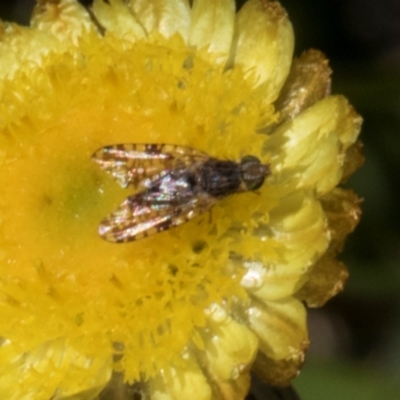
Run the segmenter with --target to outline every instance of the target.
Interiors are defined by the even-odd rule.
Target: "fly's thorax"
[[[260,161],[257,157],[249,155],[245,155],[241,160],[240,165],[240,171],[242,183],[243,183],[241,188],[242,190],[253,191],[259,189],[263,184],[265,179],[270,173],[270,169],[269,165],[263,164]]]
[[[219,160],[217,159],[211,158],[203,164],[199,171],[199,184],[206,193],[216,198],[223,197],[234,193],[240,190],[241,181],[242,181],[240,169],[240,165],[232,161]]]

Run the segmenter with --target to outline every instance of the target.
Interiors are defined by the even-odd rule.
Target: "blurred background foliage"
[[[350,180],[347,186],[352,188],[364,199],[362,220],[356,231],[349,239],[342,258],[350,270],[350,278],[345,291],[319,310],[311,310],[309,317],[311,344],[302,373],[293,383],[302,400],[388,400],[400,398],[400,165],[400,0],[281,0],[293,23],[296,35],[296,55],[309,48],[321,49],[329,57],[333,70],[333,93],[341,93],[347,96],[356,109],[364,118],[362,137],[367,162]],[[0,15],[2,19],[27,24],[35,0],[9,0],[0,2]],[[252,394],[259,400],[270,398],[258,383]],[[245,1],[237,1],[239,6]]]

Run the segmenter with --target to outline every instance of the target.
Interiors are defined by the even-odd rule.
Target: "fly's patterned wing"
[[[167,178],[167,183],[164,182],[156,187],[128,197],[117,209],[100,223],[99,230],[99,235],[106,240],[112,242],[121,243],[141,239],[177,226],[184,223],[211,208],[217,200],[206,193],[202,192],[195,195],[189,190],[180,194],[176,192],[176,177],[172,180]],[[164,188],[161,186],[171,184],[169,188]]]
[[[193,164],[207,160],[209,156],[202,152],[192,148],[167,144],[118,144],[103,147],[97,150],[92,156],[92,160],[96,162],[102,169],[106,171],[124,188],[131,186],[136,189],[143,189],[151,187],[152,183],[160,179],[171,171],[181,168],[188,167]]]
[[[196,175],[210,158],[206,153],[187,147],[163,144],[120,144],[102,147],[93,154],[92,159],[103,169],[112,175],[122,187],[132,186],[142,191],[130,196],[111,214],[101,221],[99,228],[99,235],[108,241],[119,243],[137,240],[179,225],[206,211],[215,203],[216,199],[201,190],[196,183]]]
[[[163,144],[122,144],[103,147],[96,151],[92,157],[102,168],[113,176],[122,187],[132,186],[140,191],[130,196],[111,214],[102,221],[99,228],[99,235],[110,242],[127,242],[143,238],[179,225],[210,209],[218,200],[235,193],[256,190],[264,183],[264,178],[270,174],[269,165],[264,165],[255,156],[245,156],[239,163],[227,160],[219,160],[197,150],[187,147]]]

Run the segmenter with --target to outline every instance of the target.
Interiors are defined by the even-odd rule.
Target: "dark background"
[[[400,161],[400,0],[280,0],[288,11],[295,30],[297,55],[309,48],[319,48],[329,57],[333,71],[333,92],[345,94],[365,120],[362,133],[366,158],[366,163],[348,183],[364,199],[362,220],[357,230],[349,239],[342,258],[349,268],[351,275],[345,291],[327,304],[322,310],[311,310],[309,320],[312,345],[307,355],[307,361],[299,378],[294,381],[294,386],[303,400],[388,400],[400,398],[400,199],[399,191]],[[0,18],[27,24],[34,0],[0,0]],[[264,399],[262,387],[253,390],[257,399]]]

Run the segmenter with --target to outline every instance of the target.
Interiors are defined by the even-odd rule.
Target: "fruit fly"
[[[128,197],[117,209],[100,222],[99,235],[104,239],[111,242],[122,243],[137,240],[182,224],[207,211],[218,201],[234,193],[256,190],[261,187],[265,179],[270,173],[269,165],[261,163],[259,159],[251,155],[243,157],[239,162],[217,159],[205,153],[190,147],[166,144],[118,144],[100,148],[92,155],[92,159],[104,170],[108,172],[123,188],[132,187],[136,192]]]

